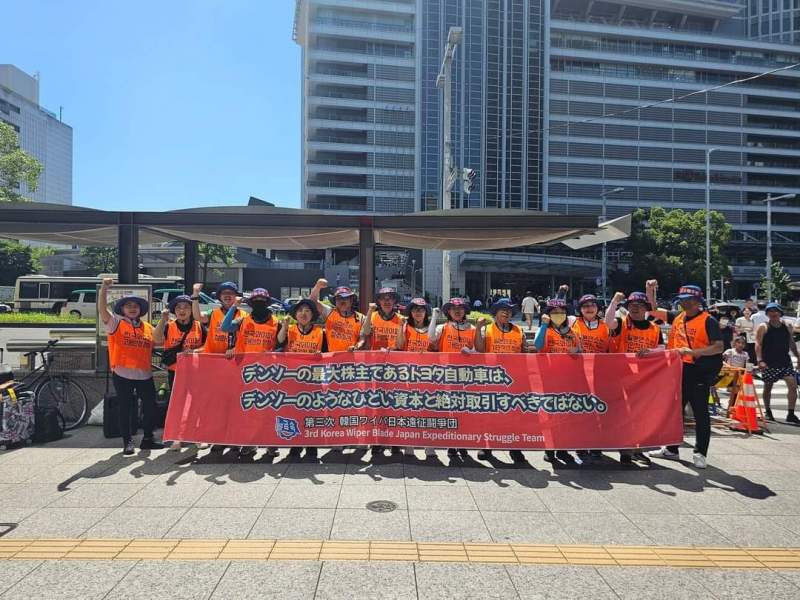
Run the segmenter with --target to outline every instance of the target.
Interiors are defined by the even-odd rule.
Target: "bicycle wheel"
[[[65,424],[65,430],[71,430],[83,423],[88,411],[88,403],[86,393],[80,385],[64,376],[56,375],[47,379],[38,387],[36,395],[38,405],[44,407],[55,407],[61,415]]]

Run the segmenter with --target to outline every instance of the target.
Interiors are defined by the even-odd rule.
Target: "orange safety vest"
[[[373,312],[371,319],[371,341],[370,350],[377,350],[387,348],[394,349],[396,346],[396,340],[402,323],[399,315],[395,313],[390,320],[384,320],[378,312]]]
[[[583,353],[604,353],[608,352],[609,346],[610,331],[605,322],[600,321],[596,328],[590,329],[586,324],[583,318],[578,317],[575,322],[572,329],[580,338]]]
[[[642,350],[656,348],[660,340],[660,328],[654,323],[649,320],[647,329],[641,329],[633,325],[629,317],[626,317],[620,325],[620,332],[615,336],[611,338],[610,348],[610,352],[621,353],[636,353]]]
[[[468,329],[464,330],[460,330],[452,323],[447,322],[444,326],[439,341],[439,352],[460,352],[463,347],[474,348],[474,341],[476,329],[472,326]]]
[[[292,325],[288,331],[286,352],[309,353],[321,352],[323,346],[324,334],[323,328],[315,324],[309,333],[303,334],[297,325]]]
[[[361,328],[361,323],[363,316],[358,313],[345,317],[340,314],[338,310],[333,309],[329,314],[325,322],[325,327],[326,337],[328,344],[328,350],[332,352],[341,351],[346,351],[352,346],[356,345],[359,339]]]
[[[519,353],[523,351],[523,346],[524,336],[522,330],[517,326],[512,324],[510,332],[503,332],[495,323],[491,323],[485,330],[485,352],[490,353]]]
[[[206,343],[203,350],[206,353],[211,353],[218,354],[225,353],[228,348],[228,333],[221,330],[220,326],[227,313],[227,309],[220,307],[214,309],[210,315]],[[234,319],[242,318],[246,314],[237,308]]]
[[[198,349],[203,344],[201,324],[197,320],[192,320],[191,327],[184,340],[184,333],[179,330],[176,321],[171,321],[167,326],[166,334],[164,344],[165,349],[177,347],[183,338],[183,351]],[[168,370],[172,371],[176,370],[177,363],[167,366]]]
[[[577,334],[571,330],[567,334],[563,336],[549,325],[546,331],[545,343],[541,351],[544,353],[569,353],[571,348],[573,348],[578,344]]]
[[[408,324],[406,324],[404,335],[405,341],[403,348],[404,351],[415,352],[422,352],[430,350],[430,342],[426,327],[425,332],[420,332],[414,327]]]
[[[251,315],[246,315],[240,324],[236,336],[235,353],[269,352],[274,351],[277,343],[278,321],[273,315],[264,323],[258,323],[253,319]]]
[[[671,349],[684,348],[688,347],[694,350],[705,348],[711,345],[706,330],[706,322],[710,316],[705,310],[690,320],[686,321],[686,315],[683,311],[674,318],[669,335],[667,348]],[[689,355],[685,355],[681,359],[687,363],[694,363],[695,359]]]
[[[113,333],[108,335],[109,362],[112,369],[118,368],[135,369],[145,371],[150,371],[152,367],[151,358],[154,344],[153,339],[153,328],[151,324],[141,320],[139,326],[134,327],[129,321],[123,319],[119,321],[117,328]]]

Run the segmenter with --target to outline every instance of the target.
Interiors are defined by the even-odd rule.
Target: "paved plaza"
[[[56,443],[0,453],[0,535],[0,593],[0,598],[504,598],[660,598],[800,598],[800,540],[800,429],[778,423],[766,435],[750,437],[717,429],[711,445],[709,468],[701,472],[690,466],[691,448],[682,448],[683,462],[655,461],[651,467],[621,468],[616,452],[591,465],[553,470],[540,452],[525,453],[531,464],[516,469],[506,452],[497,452],[495,462],[476,461],[475,452],[452,462],[442,450],[434,458],[387,455],[376,461],[362,449],[322,450],[319,463],[293,462],[286,456],[243,462],[233,455],[214,456],[197,450],[142,452],[132,457],[122,457],[116,440],[105,440],[99,427],[85,427]],[[784,416],[785,392],[779,389],[775,416]],[[390,512],[368,510],[368,502],[392,502],[380,506]]]

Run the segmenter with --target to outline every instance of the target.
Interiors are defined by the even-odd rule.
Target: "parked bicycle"
[[[23,354],[31,363],[33,367],[31,371],[15,383],[15,387],[29,390],[34,393],[36,406],[42,408],[54,407],[62,418],[65,430],[71,430],[82,424],[88,415],[88,399],[85,391],[69,374],[69,365],[62,365],[57,370],[54,366],[54,353],[49,350],[57,344],[59,340],[50,340],[45,347]]]

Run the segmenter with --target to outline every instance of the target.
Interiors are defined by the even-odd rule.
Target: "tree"
[[[692,283],[705,287],[705,211],[688,212],[680,209],[666,210],[661,207],[654,207],[648,210],[638,209],[634,212],[631,235],[627,243],[633,255],[628,272],[616,271],[612,274],[612,280],[617,289],[632,290],[641,289],[648,278],[657,278],[662,292],[671,295],[683,284]],[[712,211],[710,216],[711,226],[711,270],[712,280],[730,276],[730,267],[723,251],[731,238],[731,227],[720,212]]]
[[[791,277],[785,270],[779,261],[774,261],[771,266],[771,270],[772,282],[771,286],[772,290],[772,299],[779,304],[785,298],[789,297],[790,291]],[[758,293],[761,298],[767,301],[767,283],[765,274],[760,281]]]
[[[114,246],[87,246],[81,248],[80,254],[86,264],[88,269],[96,274],[105,273],[114,273],[117,271],[118,259],[118,249]]]
[[[36,272],[36,269],[30,246],[14,241],[0,241],[0,285],[15,285],[16,281],[18,277]]]
[[[35,191],[38,185],[38,180],[43,168],[41,163],[37,159],[20,148],[16,131],[9,125],[0,120],[0,201],[22,201],[27,200],[20,193],[21,184],[25,183],[29,191]]]
[[[198,243],[198,256],[201,267],[202,274],[201,278],[203,285],[207,284],[208,273],[211,265],[221,263],[227,266],[231,264],[235,256],[235,250],[233,247],[204,243]],[[219,275],[221,275],[221,271],[217,269],[212,270]]]

